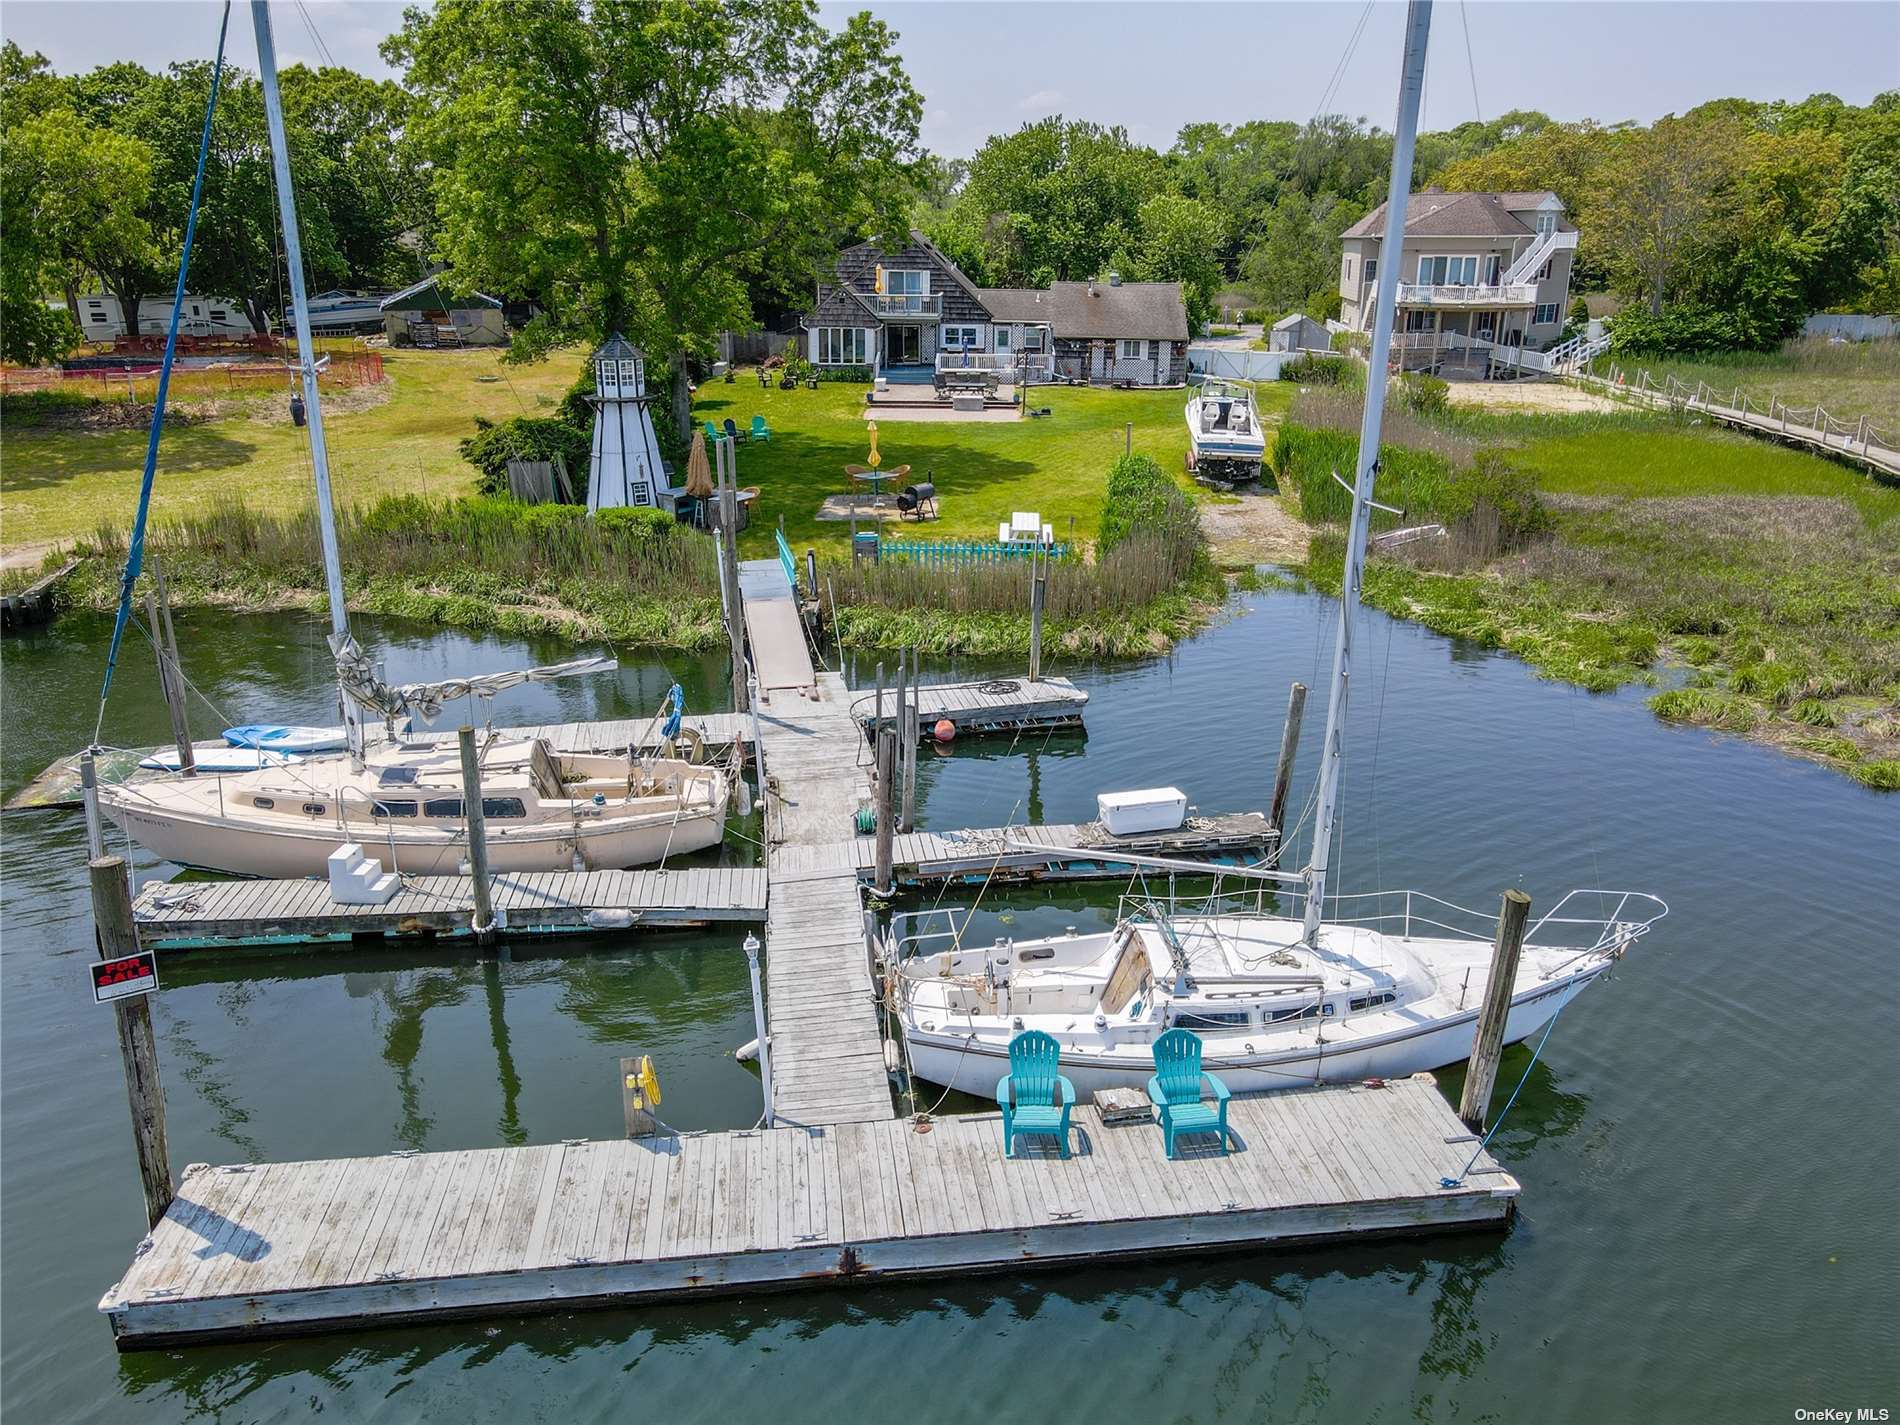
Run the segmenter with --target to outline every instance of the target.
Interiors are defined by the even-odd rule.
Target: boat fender
[[[595,929],[627,929],[632,927],[636,920],[635,912],[626,908],[593,908],[586,913],[586,921],[589,927]]]
[[[937,743],[946,744],[953,742],[956,736],[956,726],[950,718],[941,718],[936,723],[932,733]]]
[[[886,1039],[883,1045],[883,1054],[885,1066],[888,1073],[895,1073],[899,1071],[900,1059],[898,1047],[894,1040]]]
[[[748,1063],[757,1060],[759,1056],[759,1040],[756,1038],[740,1046],[734,1053],[735,1061],[742,1063]]]

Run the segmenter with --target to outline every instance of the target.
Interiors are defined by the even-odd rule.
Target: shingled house
[[[1107,281],[1059,282],[1046,289],[978,288],[922,234],[912,230],[907,246],[891,251],[876,243],[857,244],[838,256],[834,282],[819,286],[816,307],[802,319],[808,357],[820,367],[859,367],[893,382],[929,383],[939,366],[981,362],[1009,367],[1028,380],[1062,379],[1147,386],[1178,384],[1185,380],[1188,327],[1179,283],[1125,283],[1112,274]]]

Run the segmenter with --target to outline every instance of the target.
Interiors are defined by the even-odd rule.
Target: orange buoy
[[[948,718],[940,718],[933,728],[933,735],[938,743],[950,743],[956,738],[956,725]]]

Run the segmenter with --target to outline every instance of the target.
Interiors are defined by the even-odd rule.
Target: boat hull
[[[466,856],[466,838],[451,832],[388,831],[382,826],[358,826],[340,834],[333,821],[314,824],[309,830],[191,819],[109,803],[108,813],[141,847],[174,864],[240,875],[274,878],[300,878],[326,875],[328,855],[346,841],[357,840],[367,855],[404,874],[458,875]],[[510,830],[490,821],[486,840],[490,870],[499,872],[572,871],[576,844],[588,869],[617,869],[648,864],[716,846],[723,837],[726,797],[721,794],[715,806],[683,816],[582,824],[577,835],[573,827],[541,825]]]
[[[1210,1044],[1204,1064],[1233,1092],[1260,1092],[1318,1083],[1347,1083],[1435,1070],[1469,1058],[1476,1031],[1476,1009],[1424,1025],[1410,1033],[1385,1035],[1365,1043],[1330,1042],[1318,1049],[1311,1043],[1283,1052],[1237,1057],[1219,1054]],[[1007,1046],[990,1043],[966,1046],[959,1040],[907,1030],[912,1071],[918,1079],[988,1098],[1008,1069]],[[1571,996],[1609,967],[1604,961],[1558,981],[1536,986],[1514,997],[1505,1032],[1505,1044],[1517,1043],[1542,1029]],[[1104,1055],[1074,1052],[1064,1047],[1060,1071],[1071,1080],[1080,1096],[1113,1087],[1143,1088],[1154,1071],[1152,1062],[1135,1054],[1110,1063]]]

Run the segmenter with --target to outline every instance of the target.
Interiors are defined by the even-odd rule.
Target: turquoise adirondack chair
[[[1176,1158],[1175,1144],[1179,1134],[1210,1132],[1218,1134],[1223,1155],[1227,1152],[1227,1111],[1230,1092],[1218,1077],[1202,1071],[1202,1043],[1199,1037],[1186,1029],[1174,1028],[1159,1036],[1152,1049],[1157,1073],[1148,1080],[1147,1091],[1163,1131],[1166,1156]],[[1213,1099],[1211,1104],[1202,1099],[1202,1082],[1212,1087]]]
[[[1006,1157],[1012,1157],[1014,1138],[1031,1134],[1057,1137],[1062,1158],[1070,1157],[1068,1135],[1070,1116],[1076,1093],[1071,1081],[1059,1072],[1059,1043],[1051,1036],[1038,1030],[1015,1034],[1009,1044],[1010,1073],[999,1079],[995,1095],[1002,1112]]]
[[[708,439],[715,442],[722,438],[722,432],[716,423],[710,419],[705,419],[704,424],[705,433]]]
[[[751,420],[750,439],[754,442],[769,442],[772,434],[765,418],[761,415],[754,415]]]

